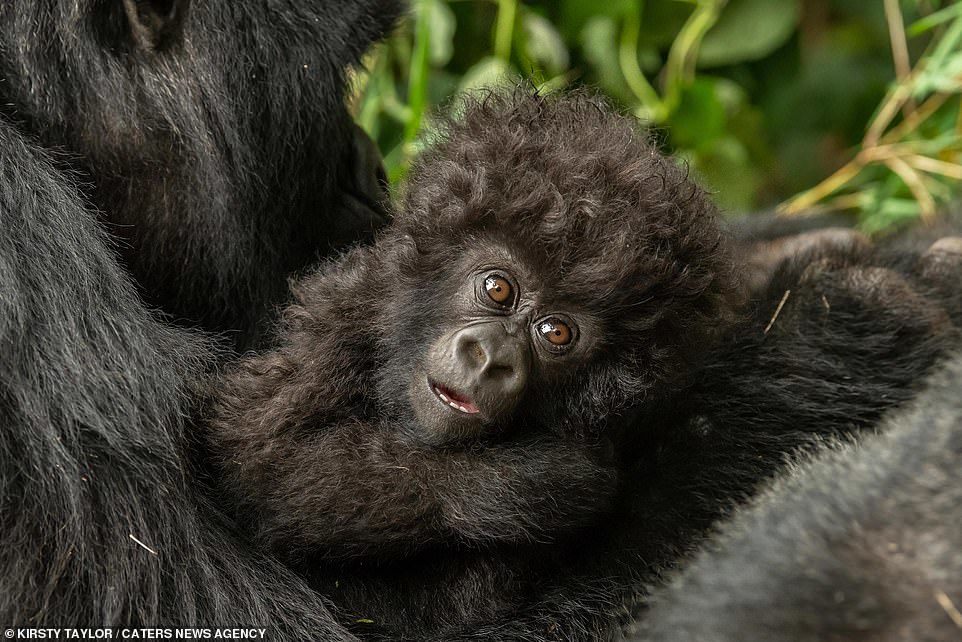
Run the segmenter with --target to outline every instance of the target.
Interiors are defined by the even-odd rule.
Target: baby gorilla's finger
[[[821,322],[844,323],[850,333],[866,331],[877,337],[883,335],[882,328],[888,328],[900,337],[910,332],[920,337],[934,337],[954,331],[952,323],[940,300],[931,297],[904,275],[891,268],[867,265],[859,265],[840,267],[833,265],[831,259],[824,259],[809,266],[803,273],[799,283],[798,299],[806,300],[809,305],[824,308]]]
[[[926,250],[919,260],[919,277],[925,285],[933,289],[942,302],[947,312],[957,325],[962,325],[962,289],[959,284],[962,280],[962,236],[948,236],[937,240]]]

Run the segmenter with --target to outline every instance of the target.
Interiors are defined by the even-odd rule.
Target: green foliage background
[[[800,195],[785,205],[788,211],[833,208],[856,212],[864,228],[877,232],[931,213],[958,196],[962,182],[962,1],[912,0],[604,0],[411,0],[412,13],[390,40],[371,53],[355,79],[355,117],[380,145],[392,182],[402,178],[434,110],[443,110],[459,92],[524,77],[547,89],[590,84],[659,130],[667,150],[687,161],[730,213],[771,207]]]

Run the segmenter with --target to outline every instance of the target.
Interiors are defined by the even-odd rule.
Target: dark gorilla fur
[[[674,163],[661,156],[635,125],[589,96],[543,97],[520,91],[467,104],[465,115],[449,124],[417,165],[394,223],[371,248],[358,248],[299,283],[274,350],[247,358],[228,373],[214,401],[209,435],[224,498],[260,544],[283,558],[337,605],[337,617],[362,636],[401,639],[594,640],[616,638],[666,572],[695,550],[719,518],[782,467],[792,452],[815,449],[827,437],[855,434],[874,425],[884,411],[912,398],[917,383],[959,338],[953,319],[960,298],[936,286],[958,276],[961,253],[934,257],[916,247],[885,251],[858,244],[812,243],[770,267],[745,304],[733,272],[738,267],[707,198]],[[471,438],[439,442],[417,422],[409,385],[438,334],[456,320],[464,271],[477,264],[518,271],[550,308],[568,304],[592,320],[597,342],[560,377],[541,373],[509,420]]]
[[[270,302],[283,298],[288,271],[305,265],[330,244],[366,235],[377,222],[370,207],[354,198],[362,189],[363,150],[353,148],[351,124],[343,103],[343,70],[388,28],[401,9],[393,1],[308,2],[145,0],[20,0],[0,3],[0,478],[0,618],[4,626],[267,625],[279,639],[352,639],[329,615],[325,601],[275,560],[252,552],[207,498],[204,477],[189,462],[196,449],[189,425],[215,357],[204,337],[179,330],[145,308],[140,295],[179,318],[201,321],[207,328],[237,330],[239,343],[252,340]]]
[[[956,358],[910,408],[883,423],[880,435],[864,439],[860,445],[844,444],[789,473],[727,525],[720,536],[682,575],[657,594],[638,640],[695,640],[705,642],[755,640],[803,642],[857,640],[880,642],[938,642],[962,637],[962,459],[962,359]]]
[[[7,627],[219,624],[226,626],[257,623],[270,627],[280,639],[351,639],[334,625],[323,600],[274,560],[252,553],[211,506],[186,462],[191,445],[187,423],[211,355],[202,338],[172,328],[144,310],[129,279],[117,265],[104,232],[48,157],[9,126],[0,122],[0,218],[4,232],[0,236],[0,466],[0,618]]]
[[[0,116],[31,141],[53,151],[57,165],[66,170],[121,243],[117,248],[146,300],[176,317],[214,330],[235,332],[239,344],[249,344],[263,329],[271,307],[285,299],[288,275],[310,264],[331,247],[371,235],[383,218],[369,207],[375,165],[355,143],[354,128],[343,102],[344,71],[376,40],[383,36],[400,12],[399,0],[281,2],[218,0],[25,0],[0,3]]]
[[[625,136],[626,122],[582,106],[568,114],[563,106],[537,101],[504,121],[487,111],[493,132],[516,126],[509,138],[474,132],[480,166],[500,167],[496,184],[435,154],[411,191],[411,206],[435,212],[415,195],[436,194],[440,203],[546,206],[553,198],[562,212],[625,212],[640,204],[625,239],[585,236],[590,273],[621,279],[618,262],[641,257],[660,307],[644,299],[620,300],[610,284],[588,280],[574,294],[613,313],[604,326],[629,332],[624,354],[605,345],[595,368],[578,374],[593,384],[576,390],[577,378],[559,385],[569,404],[549,404],[545,398],[523,406],[530,417],[496,443],[437,449],[418,440],[415,429],[398,446],[426,463],[424,482],[401,486],[404,450],[366,450],[370,433],[354,412],[404,415],[403,396],[394,395],[403,360],[414,354],[437,319],[429,306],[439,298],[416,285],[447,274],[444,248],[450,217],[412,226],[409,239],[379,256],[361,251],[323,273],[343,280],[332,285],[314,277],[301,286],[305,304],[292,309],[286,332],[318,343],[288,367],[310,371],[356,423],[333,454],[311,449],[314,418],[304,413],[327,410],[309,386],[271,402],[277,425],[296,426],[275,443],[307,444],[252,483],[250,505],[273,491],[281,509],[347,498],[330,517],[351,511],[339,529],[308,512],[302,525],[280,511],[257,514],[261,540],[283,551],[300,575],[251,548],[218,509],[222,500],[191,460],[199,447],[196,401],[210,392],[205,374],[216,359],[204,337],[174,328],[147,310],[138,295],[187,322],[238,332],[238,344],[254,342],[267,308],[284,296],[284,279],[331,243],[362,236],[375,222],[365,151],[351,144],[340,82],[344,68],[392,24],[397,3],[382,1],[42,0],[0,3],[0,623],[19,626],[179,625],[265,626],[273,639],[353,639],[343,621],[366,635],[382,633],[444,639],[595,639],[613,636],[663,572],[696,545],[727,506],[749,493],[795,448],[870,425],[883,410],[913,396],[912,385],[954,340],[945,304],[952,252],[936,261],[909,250],[895,259],[841,254],[772,266],[753,313],[728,328],[713,349],[713,316],[738,297],[723,287],[731,268],[704,195],[640,139]],[[380,264],[405,278],[385,289],[398,317],[362,315],[372,297],[338,297]],[[273,476],[310,479],[338,453],[369,466],[334,469],[342,483],[329,494],[286,497]],[[511,157],[585,193],[512,192]],[[316,320],[345,330],[339,335],[319,335],[311,329],[312,289],[344,303]],[[544,115],[560,139],[543,141],[545,158],[574,163],[571,167],[539,166],[539,141],[525,139],[525,129]],[[470,519],[413,520],[399,506],[413,496]],[[397,519],[357,525],[358,496],[392,510],[374,514]],[[423,275],[401,271],[431,258],[418,256],[418,243],[441,252]],[[261,377],[267,391],[278,385],[278,372],[258,373],[249,363],[235,375]],[[536,259],[536,273],[557,271],[565,250]],[[559,153],[571,143],[597,143],[592,157]],[[254,462],[276,444],[254,441],[244,451]],[[793,291],[775,323],[765,331],[786,288]],[[569,171],[572,166],[605,170],[584,176]],[[651,153],[645,158],[626,157],[625,148]]]

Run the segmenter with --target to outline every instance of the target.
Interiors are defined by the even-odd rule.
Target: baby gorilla
[[[678,166],[660,154],[632,120],[615,114],[587,94],[547,97],[519,91],[470,103],[460,117],[441,128],[438,141],[416,164],[399,213],[373,246],[357,248],[295,285],[296,302],[286,310],[276,349],[248,358],[227,374],[212,410],[210,445],[222,473],[222,489],[243,523],[251,523],[260,542],[297,567],[321,560],[398,559],[429,548],[473,548],[564,539],[609,511],[620,478],[616,442],[639,406],[665,400],[686,383],[681,376],[710,345],[733,308],[733,269],[711,203]]]

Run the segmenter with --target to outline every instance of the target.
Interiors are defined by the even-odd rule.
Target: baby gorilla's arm
[[[421,447],[406,442],[392,425],[349,419],[331,422],[315,416],[293,416],[292,391],[301,377],[282,368],[259,369],[261,383],[273,379],[273,404],[251,390],[239,394],[237,377],[227,407],[221,408],[211,427],[211,448],[221,463],[223,488],[239,509],[242,525],[247,520],[254,522],[258,539],[282,556],[318,555],[327,558],[398,557],[432,545],[519,542],[555,539],[586,524],[610,508],[618,478],[606,447],[595,444],[583,444],[546,437],[462,450]],[[289,411],[274,415],[270,409],[286,406]]]
[[[285,463],[280,484],[267,502],[274,510],[270,530],[303,535],[306,544],[334,556],[405,552],[448,540],[478,544],[552,539],[582,525],[608,507],[616,479],[614,469],[601,464],[601,454],[591,447],[577,448],[559,441],[537,441],[485,448],[477,451],[442,451],[407,447],[386,427],[352,425],[325,432],[299,447]]]

